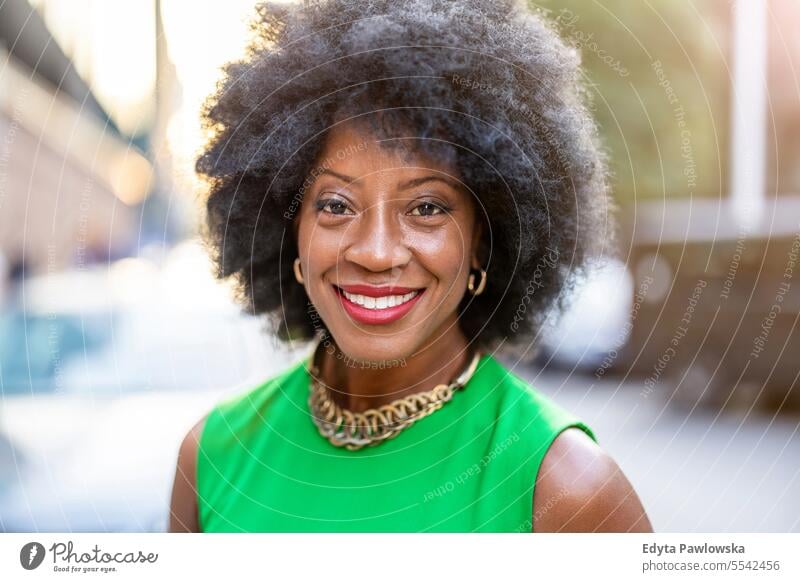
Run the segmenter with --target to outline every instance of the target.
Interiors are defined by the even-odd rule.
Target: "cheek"
[[[458,294],[462,281],[466,286],[469,264],[469,247],[468,242],[470,233],[465,231],[455,222],[446,227],[427,234],[417,233],[413,245],[416,255],[425,268],[435,277],[440,288],[438,292],[443,293]]]
[[[309,275],[320,275],[336,263],[337,258],[340,254],[342,242],[340,234],[316,226],[313,220],[305,220],[298,230],[298,250]]]

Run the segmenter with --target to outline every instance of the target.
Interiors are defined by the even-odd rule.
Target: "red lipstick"
[[[401,318],[409,312],[424,293],[425,289],[394,286],[387,286],[377,287],[365,285],[347,285],[337,286],[333,287],[345,310],[351,318],[360,323],[370,325],[386,324],[391,323]],[[352,294],[373,298],[379,298],[394,295],[404,295],[417,290],[416,295],[409,300],[401,304],[389,307],[371,309],[352,301],[345,296],[342,291]]]
[[[419,288],[415,288],[394,286],[374,286],[359,284],[353,285],[338,285],[337,287],[351,294],[357,294],[372,297],[382,297],[390,295],[403,295],[416,290],[420,290]]]

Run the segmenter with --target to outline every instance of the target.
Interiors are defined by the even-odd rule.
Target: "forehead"
[[[423,151],[423,141],[413,136],[404,136],[382,137],[371,131],[365,124],[343,123],[332,128],[327,135],[316,165],[334,170],[339,173],[359,179],[368,179],[372,176],[386,178],[394,176],[400,177],[420,173],[442,173],[455,179],[460,177],[451,156],[447,156],[443,148],[442,154]]]

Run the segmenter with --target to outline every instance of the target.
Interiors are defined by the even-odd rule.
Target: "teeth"
[[[350,301],[369,309],[384,309],[397,306],[407,302],[417,295],[420,291],[413,291],[403,295],[393,295],[375,298],[356,294],[353,294],[342,291],[345,297]]]

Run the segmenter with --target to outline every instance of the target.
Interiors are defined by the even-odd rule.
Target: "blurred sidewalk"
[[[635,487],[657,532],[800,532],[800,418],[757,415],[735,417],[697,408],[693,411],[667,406],[661,395],[670,393],[671,387],[663,383],[648,399],[641,395],[641,380],[629,380],[621,384],[614,378],[598,380],[593,376],[571,375],[567,373],[543,372],[519,366],[513,371],[532,383],[537,389],[582,418],[594,431],[601,446],[612,455]]]

